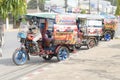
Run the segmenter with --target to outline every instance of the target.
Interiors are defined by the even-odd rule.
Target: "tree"
[[[6,20],[6,28],[8,28],[9,24],[8,26],[9,22],[8,20],[9,16],[7,15],[11,14],[13,14],[11,15],[15,18],[12,20],[14,20],[20,16],[26,13],[26,7],[27,9],[26,0],[0,0],[0,14],[4,20],[5,18]],[[14,23],[15,23],[15,22],[14,21]]]
[[[39,7],[41,11],[44,11],[44,8],[45,0],[39,0]]]
[[[26,13],[26,7],[27,9],[26,0],[0,0],[0,15],[2,15],[4,19],[9,16],[7,15],[10,13],[15,17],[17,17]]]
[[[38,3],[37,2],[37,0],[30,0],[28,4],[27,3],[27,8],[30,9],[37,9],[37,4],[38,4],[40,10],[43,11],[44,11],[44,8],[45,0],[38,0]]]
[[[84,9],[82,9],[80,13],[82,14],[86,14],[86,10]]]
[[[113,6],[116,6],[117,2],[117,0],[108,0],[106,1],[110,1]]]
[[[120,0],[117,0],[117,8],[115,14],[116,16],[120,16]]]
[[[27,8],[30,9],[36,9],[37,7],[37,0],[30,0],[28,4],[27,3]]]

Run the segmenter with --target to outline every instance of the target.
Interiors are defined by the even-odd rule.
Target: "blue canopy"
[[[117,17],[111,14],[101,13],[100,15],[107,19],[113,19]]]

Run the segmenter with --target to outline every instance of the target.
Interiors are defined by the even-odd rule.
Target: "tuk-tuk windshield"
[[[102,20],[87,20],[87,26],[90,27],[102,27]]]

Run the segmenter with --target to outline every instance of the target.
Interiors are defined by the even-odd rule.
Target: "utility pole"
[[[78,0],[78,8],[80,5],[80,0]]]
[[[99,0],[97,0],[97,12],[99,15]]]
[[[39,0],[37,0],[37,12],[39,12]]]
[[[114,14],[114,7],[113,9],[114,4],[114,0],[112,0],[112,14]]]
[[[90,7],[91,1],[89,0],[89,14],[91,14],[91,5]]]
[[[64,0],[65,4],[65,12],[67,12],[67,11],[68,3],[67,5],[68,0]]]

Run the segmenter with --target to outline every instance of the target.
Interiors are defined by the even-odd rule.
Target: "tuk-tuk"
[[[104,22],[103,20],[104,25],[103,30],[103,35],[101,39],[104,38],[105,41],[109,41],[109,40],[113,39],[115,33],[115,29],[116,31],[118,24],[117,26],[118,22],[118,21],[114,15],[109,15],[105,14],[107,15],[100,15],[104,17]]]
[[[41,38],[38,42],[39,48],[39,52],[37,52],[37,50],[35,46],[34,45],[31,40],[28,40],[28,33],[27,36],[20,35],[22,34],[20,33],[19,32],[19,37],[24,37],[20,40],[24,47],[21,46],[19,49],[16,49],[13,55],[13,62],[18,65],[24,64],[26,61],[30,59],[29,55],[41,56],[44,60],[51,60],[53,56],[57,57],[58,62],[59,61],[67,59],[69,56],[70,51],[73,50],[76,43],[77,41],[78,43],[77,36],[77,31],[78,31],[76,23],[76,17],[72,15],[63,14],[49,13],[38,13],[34,14],[29,14],[25,15],[27,19],[27,20],[32,19],[33,19],[33,21],[37,22],[37,24],[41,33],[42,37]],[[30,38],[33,39],[33,38],[34,37]]]
[[[103,17],[99,15],[91,14],[78,14],[77,16],[78,20],[77,18],[77,23],[79,30],[79,31],[83,33],[82,39],[82,43],[81,44],[76,46],[78,48],[80,48],[82,46],[87,46],[88,49],[93,47],[97,45],[101,36],[102,36],[103,22]]]

